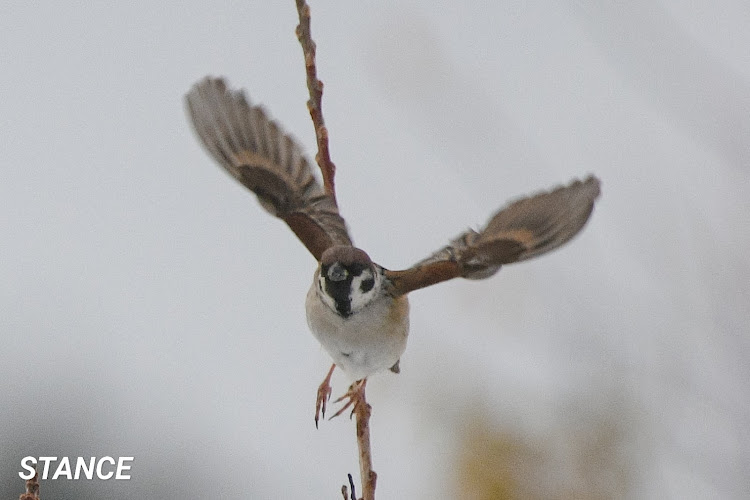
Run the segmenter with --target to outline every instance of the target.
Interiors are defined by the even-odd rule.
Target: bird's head
[[[382,283],[382,277],[378,267],[363,250],[350,246],[341,245],[328,248],[321,256],[318,278],[318,293],[322,300],[335,312],[345,318],[365,307],[380,295]]]

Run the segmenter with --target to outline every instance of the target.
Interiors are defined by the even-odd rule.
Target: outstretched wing
[[[592,176],[583,181],[577,180],[566,186],[515,201],[495,214],[481,232],[470,230],[458,236],[447,246],[405,271],[385,271],[392,286],[391,293],[396,296],[453,278],[484,279],[496,273],[502,265],[528,259],[555,249],[568,241],[582,229],[592,212],[594,203],[600,192],[600,181]]]
[[[282,131],[276,123],[268,118],[261,107],[251,105],[242,91],[230,91],[223,80],[209,77],[194,85],[186,97],[187,109],[196,132],[207,151],[220,165],[241,183],[256,194],[261,204],[269,213],[284,220],[318,261],[327,248],[334,245],[352,245],[345,223],[333,199],[326,194],[315,178],[309,163],[294,140]]]

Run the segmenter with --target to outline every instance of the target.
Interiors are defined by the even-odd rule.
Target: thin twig
[[[308,109],[312,119],[315,130],[318,149],[316,159],[322,174],[325,191],[336,204],[335,186],[334,180],[336,168],[330,158],[327,128],[325,126],[322,110],[322,102],[323,84],[317,77],[317,71],[315,59],[316,53],[316,45],[312,39],[310,25],[311,16],[309,6],[305,0],[295,0],[299,19],[299,24],[296,29],[296,34],[302,47],[305,64],[307,84],[310,98],[307,102]],[[371,406],[366,403],[363,382],[361,397],[361,404],[355,405],[357,442],[359,451],[359,459],[362,487],[363,500],[374,500],[377,475],[372,469],[369,423],[371,412]],[[354,486],[350,475],[351,493],[354,498]],[[344,485],[342,493],[347,491]]]
[[[35,472],[35,475],[30,479],[26,481],[26,492],[19,496],[19,500],[39,500],[39,490],[40,486],[38,480],[38,472]]]
[[[336,202],[335,187],[334,179],[336,168],[330,157],[328,134],[324,121],[322,110],[323,83],[318,79],[315,59],[316,51],[316,45],[312,39],[310,25],[310,8],[305,0],[296,0],[296,4],[299,18],[299,24],[296,29],[296,34],[302,47],[306,69],[307,85],[310,97],[307,102],[307,106],[312,119],[315,131],[318,150],[315,158],[322,173],[325,192]]]
[[[344,499],[347,500],[357,500],[356,495],[355,487],[352,475],[351,474],[347,474],[349,483],[351,490],[351,494],[350,499]]]
[[[365,386],[362,387],[361,401],[355,408],[357,441],[359,453],[359,459],[362,487],[362,500],[374,500],[377,477],[377,475],[372,468],[372,461],[370,445],[370,438],[369,423],[372,407],[366,402],[365,391]]]
[[[344,400],[348,400],[329,420],[341,415],[348,407],[353,406],[350,418],[356,414],[356,431],[359,454],[359,461],[363,496],[363,500],[374,500],[374,495],[377,475],[372,469],[372,462],[370,446],[369,420],[371,415],[371,407],[366,401],[366,389],[367,377],[353,383],[346,394],[337,399],[334,403],[338,403]]]

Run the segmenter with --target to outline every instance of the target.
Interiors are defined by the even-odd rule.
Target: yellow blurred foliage
[[[468,423],[461,434],[456,472],[457,498],[461,500],[573,500],[619,499],[627,496],[631,466],[623,450],[624,431],[621,427],[606,419],[573,429],[563,427],[553,436],[547,438],[526,436],[520,432],[498,430],[486,417],[475,415],[467,418]]]

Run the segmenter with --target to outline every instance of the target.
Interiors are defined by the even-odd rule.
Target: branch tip
[[[296,0],[299,22],[295,32],[302,48],[305,66],[308,91],[310,98],[307,105],[316,133],[318,152],[316,160],[323,176],[323,182],[325,191],[336,205],[335,185],[334,181],[335,167],[330,157],[327,132],[322,135],[318,131],[324,127],[324,119],[322,111],[322,101],[323,83],[317,77],[317,71],[315,59],[316,49],[315,43],[312,39],[310,25],[310,8],[305,0]]]
[[[35,475],[30,479],[26,481],[26,491],[19,496],[19,500],[39,500],[39,493],[40,485],[38,481],[38,472],[35,471]]]

